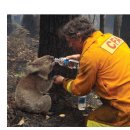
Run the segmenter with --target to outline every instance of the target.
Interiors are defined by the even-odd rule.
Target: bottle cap
[[[64,65],[67,66],[69,62],[69,60],[67,59],[64,60]]]

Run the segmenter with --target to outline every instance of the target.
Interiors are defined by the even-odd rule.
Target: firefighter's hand
[[[60,75],[56,75],[58,76],[54,76],[54,83],[59,85],[62,84],[63,84],[64,77]]]
[[[80,58],[80,54],[73,54],[75,55],[66,56],[67,59],[73,59],[79,61]]]

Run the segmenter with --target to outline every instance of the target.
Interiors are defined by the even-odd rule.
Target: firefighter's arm
[[[75,95],[83,95],[87,94],[91,90],[95,83],[97,70],[96,62],[93,61],[93,58],[89,57],[85,58],[87,57],[83,57],[80,62],[80,66],[78,75],[77,75],[75,80],[69,79],[64,78],[63,81],[63,85],[66,90],[71,93]]]
[[[72,55],[66,56],[67,59],[73,59],[79,61],[80,59],[80,54],[76,54]]]

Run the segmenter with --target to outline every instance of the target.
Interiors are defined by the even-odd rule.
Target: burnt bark
[[[100,15],[100,29],[104,34],[104,27],[105,19],[105,15]]]
[[[40,18],[40,43],[39,48],[38,57],[40,57],[47,54],[52,55],[55,57],[58,57],[65,56],[65,55],[74,53],[72,49],[68,48],[67,44],[65,40],[66,39],[60,39],[58,36],[58,29],[61,27],[71,19],[76,16],[66,15],[41,15]]]
[[[119,36],[120,36],[120,32],[122,20],[122,15],[116,15],[114,21],[114,35]]]
[[[24,15],[23,18],[22,22],[22,26],[23,26],[27,29],[29,30],[31,36],[33,37],[39,34],[39,16],[38,15],[34,16],[36,15]]]
[[[40,57],[44,55],[51,55],[58,58],[61,57],[62,57],[76,53],[77,52],[74,52],[72,48],[69,48],[65,39],[63,38],[58,37],[58,30],[66,23],[70,20],[77,16],[78,15],[41,15],[40,18],[40,41],[39,48],[38,57]],[[53,84],[52,90],[51,88],[50,94],[52,98],[52,103],[53,103],[52,107],[53,111],[57,111],[60,109],[64,110],[66,105],[71,107],[70,102],[71,102],[69,99],[70,95],[64,90],[62,86],[54,85]],[[53,70],[49,77],[51,77],[55,75],[61,75],[68,78],[75,78],[77,71],[75,70],[71,70],[65,67],[62,67],[58,65],[56,65]]]
[[[11,15],[7,15],[7,35],[8,35],[12,32],[13,28],[12,23]]]
[[[121,38],[123,38],[123,39],[129,46],[130,48],[130,15],[123,15],[122,20],[121,33]]]

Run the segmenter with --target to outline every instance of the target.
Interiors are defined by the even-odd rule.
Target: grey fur
[[[53,79],[48,79],[48,74],[52,71],[54,64],[54,57],[47,55],[40,58],[38,58],[31,63],[27,66],[26,76],[21,79],[16,88],[15,94],[15,98],[16,106],[21,109],[29,112],[40,113],[47,113],[51,107],[51,98],[47,93],[50,89],[51,88],[53,83]]]

